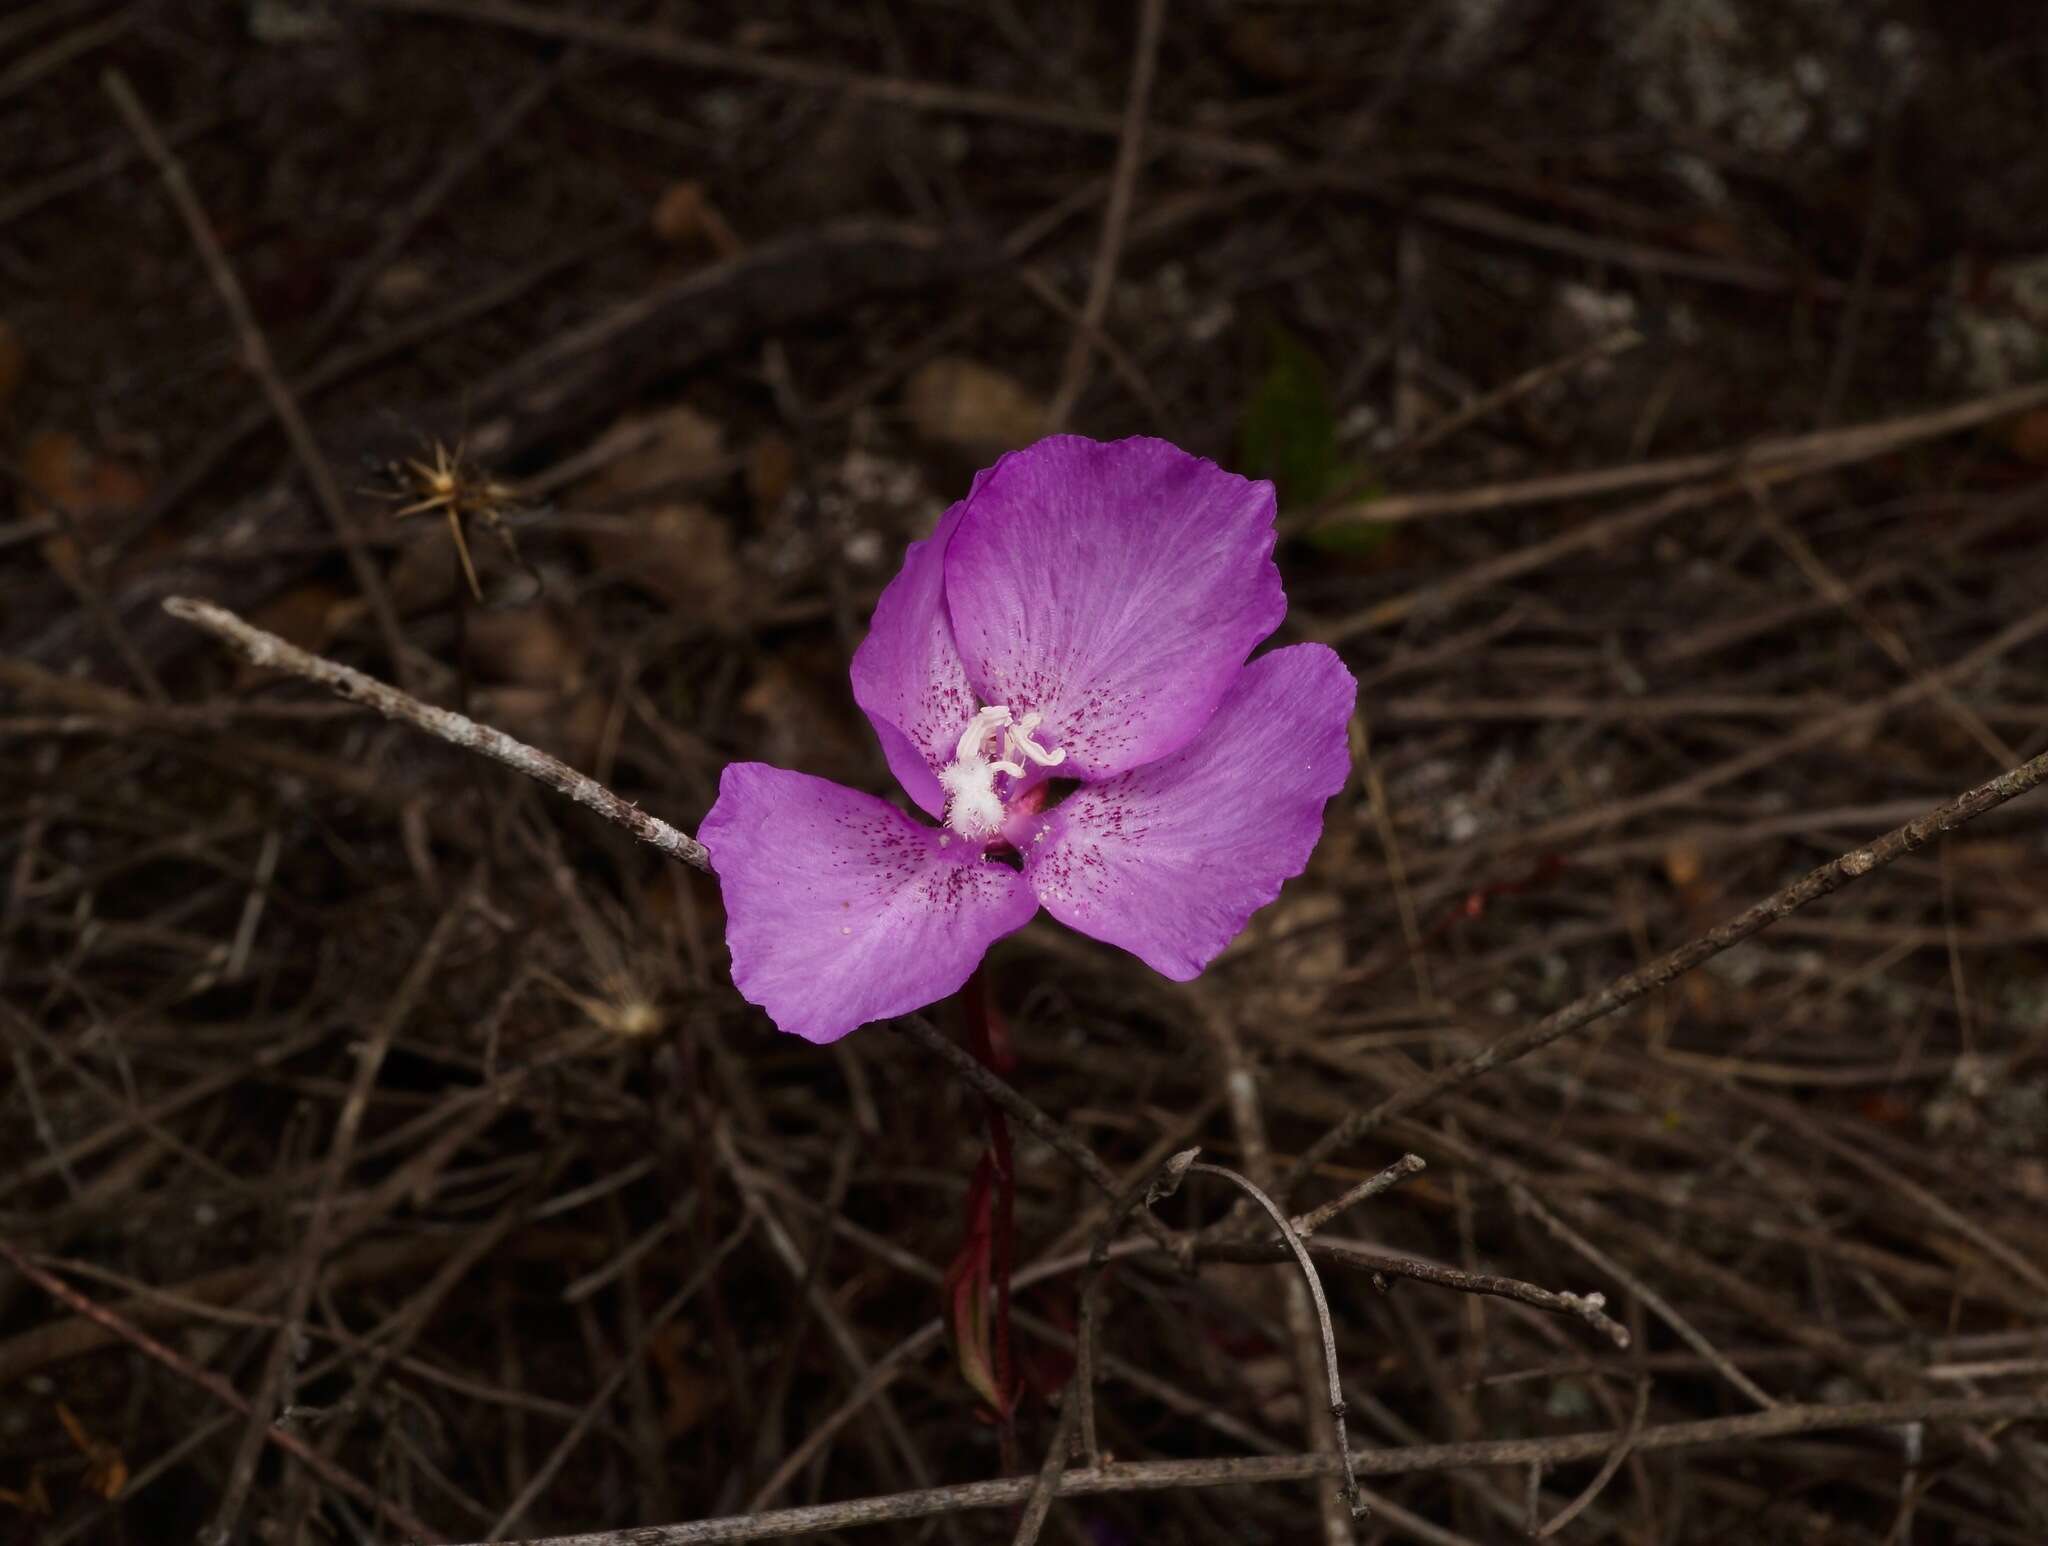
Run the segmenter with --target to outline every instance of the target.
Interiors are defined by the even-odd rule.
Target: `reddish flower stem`
[[[1013,1473],[1017,1468],[1014,1419],[1017,1392],[1014,1378],[1011,1339],[1011,1296],[1015,1249],[1015,1180],[1011,1137],[1006,1115],[994,1101],[982,1098],[989,1145],[984,1160],[995,1182],[990,1228],[990,1280],[993,1293],[992,1356],[995,1384],[1001,1399],[997,1411],[1004,1470]],[[983,969],[978,965],[961,990],[968,1050],[992,1072],[1006,1076],[1016,1063],[1008,1044],[1007,1029],[992,1006]]]

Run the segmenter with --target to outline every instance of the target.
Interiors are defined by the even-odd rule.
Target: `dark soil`
[[[2048,364],[2048,19],[2036,5],[1637,0],[1170,6],[1121,239],[1104,246],[1141,7],[908,0],[842,5],[447,0],[20,0],[0,13],[0,1022],[0,1530],[26,1542],[469,1540],[640,1527],[1035,1473],[1070,1392],[1080,1263],[1108,1207],[1064,1156],[1019,1136],[1016,1262],[1068,1261],[1016,1295],[1017,1413],[1006,1435],[934,1335],[984,1139],[982,1104],[927,1049],[877,1026],[827,1050],[781,1036],[730,985],[717,886],[513,774],[237,661],[158,605],[186,592],[549,749],[688,831],[739,758],[892,788],[845,676],[879,587],[976,468],[1047,429],[1157,434],[1282,485],[1288,639],[1333,642],[1361,681],[1361,757],[1311,868],[1191,990],[1040,920],[989,959],[1019,1089],[1129,1181],[1191,1144],[1217,1164],[1279,1173],[1335,1122],[1697,936],[1819,863],[2048,748],[2048,403],[2017,396]],[[1364,1449],[1636,1432],[1554,1465],[1389,1466],[1357,1540],[1515,1541],[1602,1483],[1557,1538],[1581,1542],[2039,1543],[2048,1526],[2048,846],[2037,794],[1926,847],[1542,1054],[1499,1070],[1329,1157],[1296,1200],[1311,1207],[1413,1150],[1430,1168],[1328,1226],[1385,1254],[1605,1298],[1632,1346],[1531,1304],[1324,1264],[1353,1442]],[[1124,1260],[1107,1279],[1101,1442],[1120,1462],[1314,1451],[1320,1364],[1288,1319],[1288,1266],[1173,1264]],[[1322,1531],[1314,1482],[1101,1493],[1054,1505],[1048,1540],[1309,1541]],[[171,149],[318,454],[290,445],[202,251],[104,81],[124,78]],[[1010,1540],[1013,1507],[845,1538]],[[1202,1176],[1156,1210],[1176,1230],[1226,1217],[1236,1194]],[[1777,1433],[1696,1443],[1682,1426],[1771,1410],[1815,1411]],[[1228,1099],[1231,1058],[1254,1073],[1255,1113]],[[1836,431],[1799,458],[1744,447]]]

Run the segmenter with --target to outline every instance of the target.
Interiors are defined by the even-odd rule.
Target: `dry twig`
[[[524,1546],[709,1546],[713,1543],[771,1540],[972,1510],[1011,1507],[1029,1498],[1036,1478],[1006,1478],[985,1482],[669,1526],[645,1526],[531,1540]],[[1788,1406],[1738,1417],[1647,1427],[1636,1434],[1632,1449],[1639,1453],[1758,1442],[1802,1434],[1895,1428],[1906,1423],[2038,1422],[2048,1418],[2048,1396],[2022,1395],[1933,1400]],[[1326,1452],[1293,1455],[1122,1464],[1064,1473],[1060,1493],[1069,1497],[1289,1482],[1338,1473],[1339,1460]],[[1570,1434],[1551,1438],[1495,1440],[1358,1451],[1351,1462],[1361,1476],[1395,1476],[1471,1468],[1546,1466],[1603,1459],[1614,1453],[1628,1433],[1626,1429]]]
[[[1167,0],[1140,0],[1139,29],[1116,160],[1100,240],[1081,313],[1066,356],[1058,386],[1047,410],[1047,423],[1055,429],[1064,427],[1086,384],[1090,353],[1102,331],[1123,245],[1138,171],[1143,161],[1143,140]]]
[[[2044,753],[1858,848],[1846,852],[1702,936],[1522,1030],[1513,1033],[1337,1125],[1305,1150],[1282,1186],[1282,1195],[1289,1195],[1323,1159],[1385,1125],[1494,1070],[1553,1043],[1671,983],[1680,976],[1812,902],[1877,871],[1947,833],[2048,781],[2048,753]]]
[[[1387,496],[1366,501],[1326,521],[1401,522],[1543,504],[1706,479],[1743,481],[1745,477],[1807,475],[1849,462],[1863,461],[1924,441],[2025,412],[2048,401],[2048,385],[2031,383],[1981,398],[1880,421],[1759,442],[1738,448],[1451,491]]]
[[[258,1409],[220,1375],[198,1366],[158,1340],[64,1283],[6,1238],[0,1236],[0,1253],[25,1277],[78,1314],[92,1320],[173,1373],[199,1387],[246,1418],[254,1418]],[[258,1428],[264,1439],[304,1463],[329,1483],[389,1519],[393,1525],[422,1542],[437,1542],[445,1539],[380,1492],[332,1464],[290,1430],[264,1420]]]
[[[1278,1204],[1249,1179],[1225,1167],[1196,1162],[1188,1167],[1192,1172],[1216,1175],[1239,1187],[1267,1213],[1299,1267],[1314,1308],[1328,1388],[1328,1413],[1333,1428],[1334,1446],[1341,1460],[1344,1494],[1354,1516],[1363,1512],[1345,1430],[1346,1403],[1343,1398],[1334,1337],[1327,1300],[1307,1248]]]
[[[102,79],[103,87],[159,172],[231,318],[244,361],[261,386],[347,556],[351,571],[378,627],[393,670],[402,685],[410,682],[411,670],[397,613],[329,466],[273,358],[270,347],[183,167],[123,74],[111,70]]]
[[[288,672],[466,750],[491,758],[553,789],[611,821],[666,856],[709,872],[709,852],[696,840],[648,814],[552,756],[460,714],[432,706],[349,667],[313,655],[209,602],[174,596],[163,602],[165,611],[216,636],[258,667]]]

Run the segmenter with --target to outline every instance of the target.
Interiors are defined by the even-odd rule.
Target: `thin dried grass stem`
[[[645,1526],[539,1539],[525,1546],[711,1546],[716,1543],[769,1540],[969,1511],[1016,1506],[1028,1498],[1037,1479],[1019,1477],[665,1526]],[[1758,1442],[1806,1433],[1894,1428],[1910,1423],[2038,1421],[2048,1417],[2048,1396],[2019,1396],[1788,1406],[1737,1417],[1646,1427],[1635,1436],[1634,1453]],[[1123,1464],[1064,1473],[1060,1493],[1071,1497],[1291,1482],[1338,1473],[1339,1461],[1333,1453],[1315,1453]],[[1359,1451],[1350,1460],[1361,1476],[1407,1475],[1476,1468],[1517,1467],[1603,1460],[1628,1436],[1625,1428],[1539,1438],[1422,1445]]]
[[[1343,1397],[1334,1336],[1327,1300],[1306,1246],[1279,1205],[1249,1179],[1227,1167],[1196,1162],[1187,1168],[1192,1172],[1215,1175],[1234,1184],[1266,1212],[1300,1268],[1315,1310],[1328,1386],[1328,1409],[1333,1425],[1336,1451],[1341,1460],[1345,1499],[1355,1518],[1364,1512],[1345,1429],[1346,1404]]]
[[[1639,1000],[1805,906],[1867,876],[2048,781],[2048,753],[2043,753],[1864,845],[1837,856],[1718,927],[1531,1025],[1497,1039],[1494,1043],[1341,1122],[1308,1147],[1280,1185],[1280,1196],[1289,1196],[1319,1163],[1340,1149],[1488,1073],[1543,1048]]]

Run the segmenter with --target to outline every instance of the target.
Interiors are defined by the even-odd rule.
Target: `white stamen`
[[[1065,748],[1047,750],[1032,738],[1043,716],[1035,710],[1017,720],[1007,706],[993,705],[977,710],[957,741],[955,759],[938,773],[947,796],[946,821],[951,830],[972,841],[986,841],[1000,830],[1006,810],[993,782],[999,773],[1019,780],[1026,775],[1025,761],[1047,768],[1066,761]],[[991,761],[988,741],[1000,731],[1000,740]]]
[[[1001,827],[1004,807],[994,788],[996,769],[984,762],[961,760],[941,770],[939,777],[947,796],[946,819],[952,830],[971,841],[984,841]]]
[[[1067,754],[1065,747],[1047,751],[1030,737],[1043,718],[1040,712],[1032,711],[1009,727],[1005,736],[1005,750],[1014,754],[1021,753],[1040,766],[1057,766],[1065,761]]]
[[[955,763],[982,760],[984,744],[988,736],[995,730],[1008,727],[1012,724],[1012,717],[1008,707],[997,706],[980,709],[972,718],[957,741]]]

